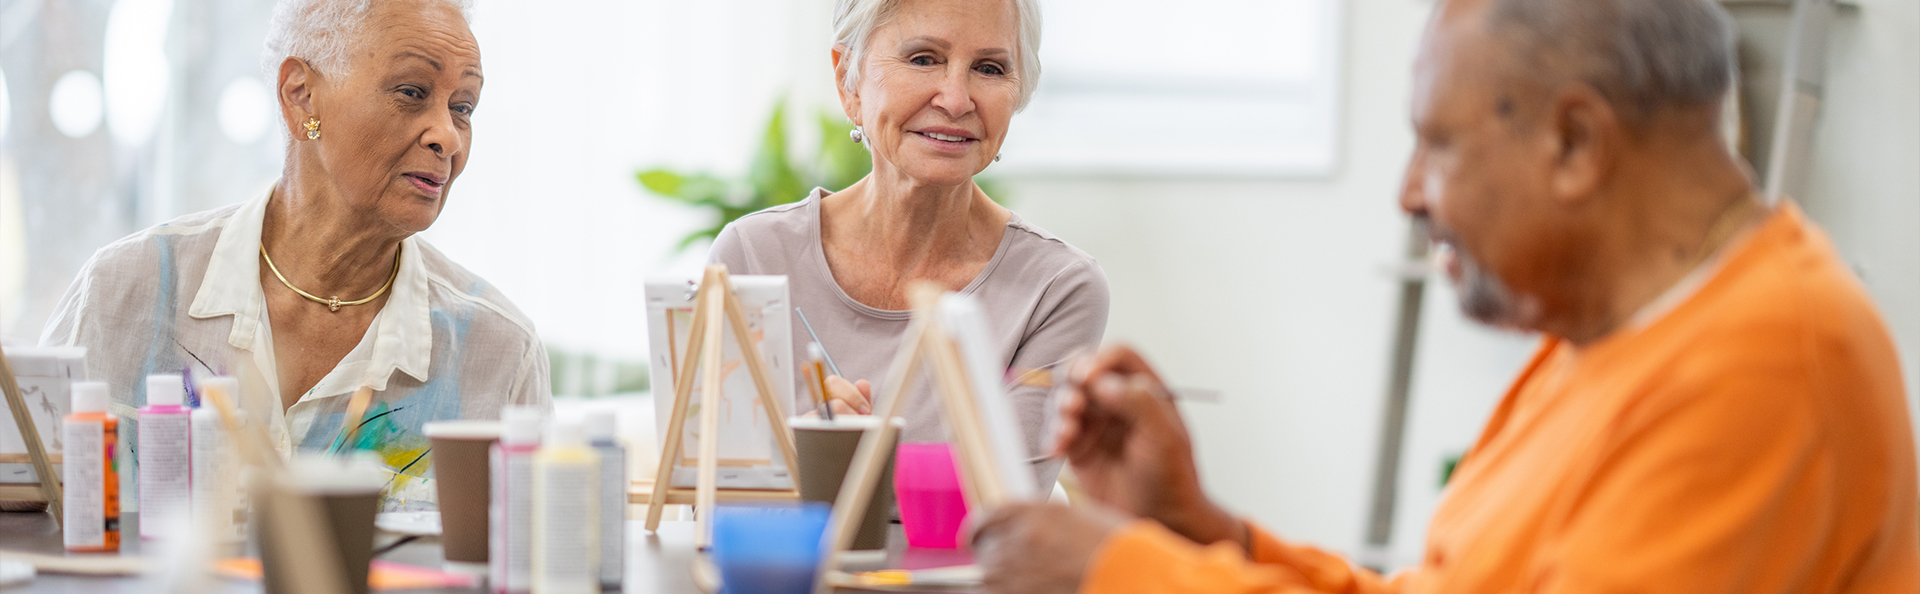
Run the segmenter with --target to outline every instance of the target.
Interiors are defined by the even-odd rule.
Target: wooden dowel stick
[[[706,311],[708,323],[702,330],[705,336],[701,357],[702,389],[701,429],[696,489],[696,543],[700,549],[705,549],[711,542],[712,516],[716,502],[720,404],[723,387],[723,353],[722,312],[727,295],[723,280],[710,268],[708,275],[709,283],[703,286],[703,302],[701,306]]]
[[[705,334],[704,328],[708,321],[701,297],[695,296],[693,320],[688,328],[688,344],[681,360],[681,365],[672,379],[673,387],[672,395],[674,399],[667,425],[667,437],[662,446],[653,489],[655,494],[649,501],[645,527],[649,531],[657,531],[666,500],[665,494],[670,490],[673,470],[679,463],[683,446],[685,419]],[[668,349],[672,348],[670,335]],[[673,316],[672,312],[667,312],[666,316]]]
[[[751,336],[742,306],[723,265],[715,265],[724,293],[724,308],[735,338],[754,384],[762,406],[766,409],[771,427],[797,494],[800,469],[794,437],[786,422],[784,406],[776,401],[762,356]]]
[[[42,496],[47,500],[47,508],[59,526],[64,528],[63,493],[59,477],[55,475],[44,444],[33,421],[30,410],[25,401],[3,350],[0,350],[0,387],[20,435],[25,444],[39,483]]]
[[[212,405],[219,414],[223,426],[229,436],[250,441],[249,447],[242,448],[245,462],[250,466],[265,469],[273,469],[280,467],[280,460],[271,444],[271,440],[264,432],[263,426],[257,423],[248,423],[244,426],[240,423],[233,402],[238,395],[227,394],[224,388],[212,382],[202,386],[202,395],[205,402]]]
[[[962,470],[963,486],[970,495],[974,509],[985,509],[1001,503],[1003,491],[1000,487],[998,474],[993,469],[984,431],[957,347],[943,330],[927,334],[925,352],[933,361],[933,374],[941,389],[950,434],[953,438],[956,461]]]
[[[878,396],[886,396],[878,409],[880,424],[878,430],[864,433],[856,449],[833,509],[825,538],[829,548],[822,556],[816,572],[815,594],[826,594],[831,591],[826,576],[838,566],[838,555],[851,547],[859,524],[882,475],[889,452],[887,446],[893,442],[898,432],[892,421],[903,412],[908,396],[908,384],[919,372],[921,339],[929,322],[926,317],[916,315],[911,321]]]
[[[931,372],[946,414],[946,421],[954,448],[955,462],[962,471],[964,492],[976,510],[1000,503],[1003,491],[993,465],[984,425],[977,407],[976,397],[966,373],[964,361],[957,343],[943,323],[930,324],[923,340],[922,354],[933,362]],[[935,320],[940,319],[939,304],[946,292],[933,286],[923,285],[917,288],[915,307],[919,313]]]

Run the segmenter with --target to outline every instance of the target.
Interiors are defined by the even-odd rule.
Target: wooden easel
[[[39,495],[46,499],[48,511],[52,514],[57,524],[64,526],[63,493],[59,477],[54,474],[51,460],[33,422],[32,416],[5,355],[4,350],[0,348],[0,391],[4,391],[4,395],[20,435],[28,450],[29,457],[39,481]]]
[[[704,549],[710,542],[709,518],[723,490],[717,488],[720,400],[723,386],[723,327],[729,325],[767,415],[794,486],[788,490],[725,490],[739,499],[766,500],[770,494],[782,500],[798,500],[799,468],[793,436],[773,393],[764,362],[748,329],[745,315],[724,264],[709,265],[698,290],[685,358],[673,377],[674,397],[667,433],[648,505],[646,529],[653,532],[658,529],[664,504],[684,502],[688,489],[672,487],[672,473],[682,453],[684,428],[696,370],[702,373],[702,412],[696,487],[692,491],[696,515],[697,544]]]
[[[929,362],[934,394],[943,402],[947,425],[956,447],[956,466],[962,478],[962,493],[971,509],[991,509],[1012,499],[995,468],[989,447],[988,436],[958,347],[948,330],[938,320],[938,301],[947,292],[935,283],[921,281],[908,289],[914,314],[880,393],[888,397],[877,429],[867,431],[858,444],[823,539],[827,545],[816,573],[815,594],[831,593],[841,554],[849,549],[887,460],[886,444],[892,444],[899,430],[892,421],[905,410],[909,383],[916,378],[922,364]]]

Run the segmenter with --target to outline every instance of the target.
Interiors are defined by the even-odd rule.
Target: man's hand
[[[1211,502],[1201,488],[1193,458],[1191,440],[1169,391],[1146,361],[1126,345],[1110,346],[1091,359],[1079,361],[1071,368],[1068,393],[1061,406],[1061,420],[1055,452],[1069,458],[1074,474],[1089,497],[1124,512],[1149,518],[1202,545],[1227,540],[1246,546],[1244,525]]]
[[[1017,594],[1078,592],[1088,566],[1104,541],[1129,520],[1124,515],[1096,506],[1074,508],[1057,505],[1026,503],[1006,505],[996,509],[980,524],[973,537],[976,561],[983,571],[988,592]]]

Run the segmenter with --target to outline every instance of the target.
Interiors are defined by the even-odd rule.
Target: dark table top
[[[678,594],[698,592],[689,573],[695,557],[693,521],[664,521],[657,533],[647,532],[640,520],[629,520],[627,534],[626,594]],[[40,573],[30,584],[4,589],[7,594],[79,593],[94,594],[144,594],[159,591],[159,577],[91,577]],[[51,515],[44,513],[0,513],[0,550],[59,555],[64,553],[59,527]],[[918,549],[906,547],[899,525],[893,525],[885,555],[873,552],[866,561],[849,562],[848,570],[866,570],[893,567],[915,569],[967,564],[972,561],[968,551],[951,549]],[[379,557],[384,560],[435,569],[444,566],[438,539],[424,538],[401,545]],[[141,555],[137,513],[122,514],[122,555]],[[208,594],[235,594],[261,592],[263,588],[258,582],[211,578]],[[483,593],[489,590],[479,587],[459,589],[412,590],[408,592]],[[393,541],[395,537],[383,534],[376,546]]]

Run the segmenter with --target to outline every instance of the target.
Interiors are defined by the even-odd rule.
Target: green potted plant
[[[703,239],[712,239],[728,224],[742,216],[770,207],[801,200],[813,186],[838,192],[871,172],[871,160],[863,147],[848,140],[851,124],[823,113],[816,118],[822,137],[813,164],[795,164],[789,155],[785,121],[785,101],[775,104],[745,179],[723,179],[705,172],[683,173],[661,168],[642,170],[637,175],[638,181],[652,193],[679,203],[712,210],[719,216],[712,226],[697,230],[682,238],[675,249],[683,249]]]

